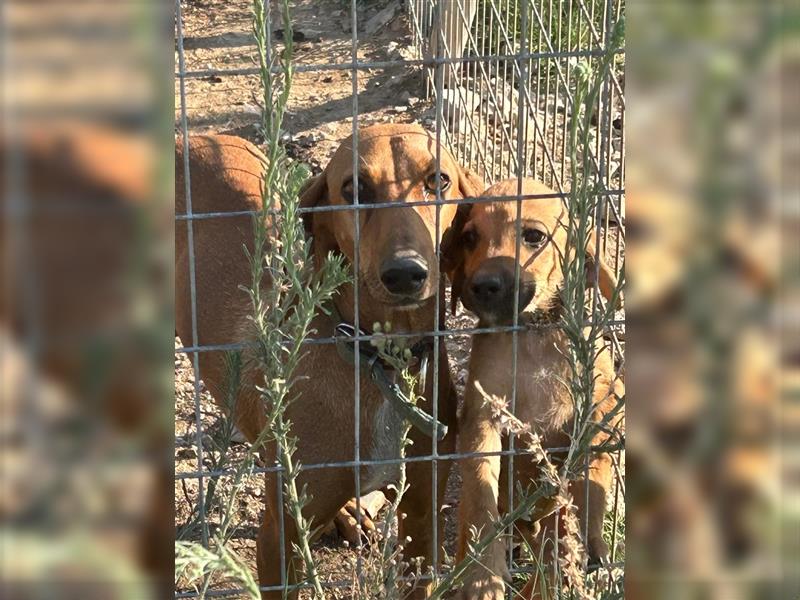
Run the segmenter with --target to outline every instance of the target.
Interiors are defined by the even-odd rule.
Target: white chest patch
[[[375,414],[372,425],[373,436],[371,445],[367,450],[367,456],[369,460],[391,460],[400,458],[402,428],[403,420],[401,416],[385,398]],[[398,480],[400,472],[400,465],[397,463],[384,465],[373,465],[363,470],[361,478],[362,495],[381,488]]]

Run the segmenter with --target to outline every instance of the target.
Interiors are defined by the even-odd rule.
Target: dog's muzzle
[[[429,270],[427,262],[417,252],[410,252],[400,255],[396,255],[384,261],[380,267],[380,278],[383,285],[388,292],[394,296],[413,298],[419,295],[425,286],[429,276]]]
[[[473,274],[465,285],[464,302],[466,307],[476,313],[479,317],[486,318],[492,321],[502,321],[513,319],[515,291],[517,287],[515,280],[516,274],[515,261],[509,257],[494,257],[485,261]],[[532,301],[535,291],[535,284],[524,270],[520,269],[520,280],[518,292],[519,301],[517,307],[520,312]]]

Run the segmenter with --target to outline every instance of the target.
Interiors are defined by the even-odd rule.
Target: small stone
[[[392,3],[380,10],[370,11],[370,16],[364,25],[364,29],[368,36],[376,33],[386,25],[394,18],[395,14],[399,7],[399,3]]]
[[[408,111],[408,106],[395,106],[393,109],[395,113],[404,113]]]
[[[192,460],[197,458],[197,454],[194,448],[183,448],[176,453],[176,458],[180,460]]]
[[[296,30],[292,30],[292,40],[295,42],[301,42],[306,41],[306,35],[302,31]],[[276,29],[273,33],[274,38],[278,40],[283,40],[285,33],[284,29],[280,28],[281,29]]]
[[[250,495],[254,496],[259,497],[262,495],[262,489],[258,486],[253,486],[247,485],[249,486],[245,486],[245,492]]]

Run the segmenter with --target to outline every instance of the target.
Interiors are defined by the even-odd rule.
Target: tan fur
[[[352,267],[355,259],[355,218],[360,218],[359,314],[361,326],[370,330],[373,322],[391,321],[395,332],[433,331],[436,287],[444,285],[435,272],[436,208],[427,206],[403,207],[402,202],[433,199],[423,188],[426,177],[434,170],[436,149],[434,137],[412,125],[379,125],[359,131],[359,178],[367,185],[359,197],[360,204],[393,201],[398,208],[376,210],[319,212],[304,217],[312,238],[317,265],[329,251],[341,253]],[[311,345],[297,370],[296,397],[287,414],[299,443],[295,459],[302,464],[354,460],[354,402],[356,387],[353,367],[341,359],[333,345]],[[247,296],[238,287],[249,282],[248,265],[241,247],[252,246],[252,226],[249,216],[195,221],[194,237],[196,268],[198,340],[199,345],[241,342],[249,307]],[[260,175],[264,164],[260,153],[247,141],[225,136],[205,136],[192,139],[190,151],[193,212],[254,210],[261,206]],[[437,493],[441,506],[448,469],[446,462],[439,465],[439,489],[432,491],[431,464],[413,463],[408,466],[409,488],[400,509],[409,516],[402,522],[403,534],[413,539],[406,549],[406,557],[423,556],[429,565],[432,557],[431,494]],[[369,378],[360,377],[360,455],[363,460],[395,457],[399,449],[399,420]],[[431,276],[418,301],[398,307],[382,290],[377,266],[394,251],[409,247],[418,250],[432,267]],[[328,523],[355,492],[352,468],[312,470],[300,475],[299,485],[307,485],[311,500],[306,510],[316,524]],[[258,535],[258,568],[261,585],[280,585],[278,480],[273,474],[267,474],[267,511]],[[352,172],[352,139],[345,140],[323,173],[309,182],[300,200],[304,207],[348,204],[341,192],[343,182]],[[452,429],[438,447],[440,453],[452,452],[455,445],[455,398],[449,375],[447,357],[442,346],[438,377],[429,372],[423,407],[430,412],[434,381],[439,388],[439,418]],[[176,329],[186,345],[192,342],[185,222],[176,228]],[[263,410],[250,380],[245,382],[237,400],[235,419],[240,430],[252,441],[264,425]],[[444,198],[459,198],[480,193],[478,178],[459,167],[445,150],[441,152],[441,170],[453,181]],[[201,377],[219,401],[225,380],[221,353],[203,351],[200,355]],[[388,485],[398,470],[393,467],[366,467],[361,470],[361,493]],[[354,288],[347,284],[334,299],[340,315],[351,323],[354,318]],[[332,335],[336,323],[332,317],[319,315],[311,325],[323,338]],[[431,439],[413,432],[411,454],[430,453]],[[183,158],[179,147],[176,157],[176,196],[182,200]],[[291,558],[295,532],[290,518],[286,517],[285,554]],[[455,205],[440,207],[440,231],[446,230],[455,211]],[[267,464],[274,464],[275,448],[269,445],[264,452]],[[282,598],[281,592],[265,593],[264,598]],[[183,211],[182,203],[176,202],[176,210]]]
[[[542,437],[544,448],[569,446],[567,428],[573,417],[572,402],[563,384],[570,372],[563,354],[568,341],[560,328],[529,330],[518,335],[516,390],[516,415]],[[463,412],[459,424],[459,453],[496,452],[507,446],[492,414],[476,384],[489,394],[512,399],[512,333],[477,334],[473,340]],[[492,257],[511,257],[498,268],[513,269],[516,243],[516,202],[498,202],[489,204],[476,204],[460,221],[461,231],[451,230],[444,253],[449,274],[464,287],[457,292],[469,296],[469,287],[476,271]],[[545,228],[551,237],[542,247],[535,249],[520,244],[521,279],[537,288],[528,306],[520,305],[520,312],[544,311],[555,305],[563,277],[560,267],[560,258],[566,250],[565,210],[559,198],[525,200],[522,205],[522,226],[535,225]],[[508,461],[494,456],[461,460],[463,483],[459,519],[458,560],[465,556],[472,526],[487,532],[503,511],[507,498]],[[582,521],[586,516],[585,485],[589,486],[588,520],[589,524],[587,545],[590,555],[604,558],[608,551],[601,536],[606,494],[611,482],[611,462],[608,454],[597,454],[591,460],[588,481],[576,480],[570,488]],[[471,600],[499,600],[503,597],[507,573],[504,541],[499,540],[491,547],[479,565],[471,567],[461,597]],[[615,405],[614,394],[623,394],[621,381],[615,378],[612,360],[607,348],[598,347],[593,417],[598,420]],[[514,461],[514,481],[534,481],[537,476],[537,467],[530,458],[516,457]],[[501,182],[485,191],[484,196],[507,196],[517,194],[517,181]],[[601,291],[610,294],[615,285],[613,273],[602,262],[599,266]],[[509,318],[478,309],[483,326],[510,324]],[[540,183],[526,179],[522,192],[527,195],[553,193]],[[553,531],[553,522],[545,522],[533,542],[540,545]],[[607,440],[607,434],[598,433],[592,443],[599,444]],[[471,247],[465,247],[464,231],[474,236]]]

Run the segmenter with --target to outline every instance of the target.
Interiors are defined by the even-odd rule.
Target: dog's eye
[[[425,187],[426,191],[432,194],[436,194],[436,173],[431,173],[427,178],[425,182]],[[444,192],[450,188],[452,182],[449,176],[445,173],[441,171],[440,176],[441,188],[441,192]]]
[[[342,185],[341,192],[342,197],[347,201],[352,203],[354,200],[354,187],[352,178],[348,178]],[[367,203],[367,199],[364,196],[365,187],[362,180],[359,178],[358,187],[359,204],[363,204]]]
[[[469,249],[473,249],[476,245],[478,241],[478,236],[477,232],[473,229],[469,229],[462,233],[462,243]]]
[[[525,228],[522,232],[522,238],[525,244],[532,247],[540,247],[547,239],[547,234],[539,229],[529,228]]]

